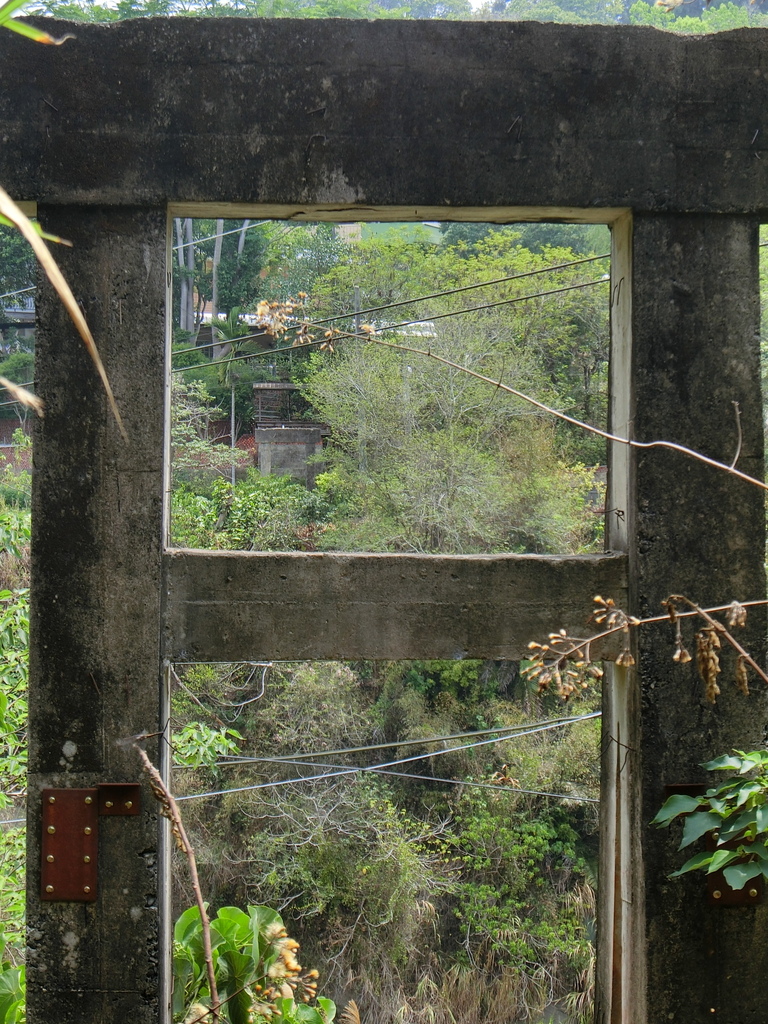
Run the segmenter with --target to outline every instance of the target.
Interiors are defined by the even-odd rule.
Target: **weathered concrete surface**
[[[41,786],[136,779],[139,771],[130,751],[113,738],[164,726],[159,671],[161,658],[493,656],[520,656],[528,640],[563,625],[578,631],[595,591],[622,598],[627,562],[620,557],[567,560],[168,553],[161,557],[162,335],[165,203],[229,202],[230,215],[314,216],[319,205],[328,216],[507,219],[512,207],[623,224],[612,283],[612,425],[641,439],[670,438],[729,461],[735,450],[732,401],[740,402],[744,437],[739,465],[759,476],[762,457],[758,363],[757,216],[768,213],[768,141],[760,121],[768,96],[765,31],[749,30],[695,40],[639,29],[518,24],[203,21],[179,20],[68,27],[79,37],[61,48],[42,48],[7,33],[0,36],[0,179],[18,198],[42,201],[46,225],[77,243],[59,256],[93,326],[129,428],[130,444],[121,442],[90,364],[58,304],[45,288],[39,305],[38,381],[48,409],[35,448],[30,816],[30,1024],[154,1021],[158,1014],[157,831],[149,799],[141,819],[113,819],[103,825],[100,902],[88,907],[38,903],[38,793]],[[606,706],[604,774],[613,820],[604,819],[598,1020],[609,1024],[763,1024],[768,1018],[768,909],[709,909],[699,879],[666,880],[680,862],[675,835],[648,829],[667,783],[700,781],[699,762],[730,747],[765,743],[766,695],[759,687],[746,699],[727,684],[715,709],[702,702],[692,670],[673,665],[668,629],[643,633],[636,672],[617,672]],[[666,593],[676,589],[703,603],[764,596],[762,494],[678,455],[655,450],[633,459],[612,452],[611,502],[626,513],[610,534],[629,555],[630,610],[654,615]],[[746,638],[754,654],[764,657],[765,616],[752,612]]]
[[[55,202],[160,204],[166,201],[229,201],[237,203],[468,206],[630,207],[637,211],[749,211],[768,208],[768,133],[760,117],[768,105],[768,54],[766,30],[748,29],[702,38],[679,37],[647,28],[520,23],[380,22],[176,18],[128,21],[108,26],[62,23],[53,30],[78,37],[57,48],[35,46],[13,34],[0,37],[3,88],[0,94],[0,180],[18,198]]]
[[[38,422],[34,445],[28,855],[28,1018],[31,1024],[82,1024],[86,1021],[155,1021],[158,1017],[160,954],[158,947],[158,826],[154,800],[146,786],[141,816],[99,819],[99,899],[95,904],[40,903],[40,788],[140,780],[141,772],[134,750],[115,741],[145,731],[155,733],[162,718],[160,678],[160,581],[162,489],[163,304],[166,211],[69,208],[43,211],[48,226],[75,244],[56,255],[73,284],[99,346],[129,435],[126,443],[118,433],[92,365],[64,310],[44,282],[38,292],[37,383],[46,403],[46,418]],[[149,742],[152,755],[157,757],[157,740]]]
[[[697,765],[732,748],[750,749],[765,745],[768,700],[765,685],[755,679],[748,699],[733,686],[734,656],[727,650],[722,655],[721,693],[715,706],[706,703],[692,667],[672,663],[673,635],[670,625],[642,630],[639,645],[640,712],[636,733],[628,738],[627,798],[640,800],[637,856],[644,863],[647,1021],[686,1024],[707,1020],[730,1024],[759,1024],[768,1020],[768,908],[725,908],[708,906],[701,877],[666,878],[693,851],[677,852],[681,829],[657,830],[646,826],[663,800],[665,784],[701,782],[712,778]],[[739,401],[743,439],[738,466],[751,475],[763,477],[763,441],[759,362],[759,311],[757,223],[748,218],[638,216],[634,224],[634,427],[637,440],[670,439],[730,463],[738,447],[732,402]],[[630,553],[630,589],[632,610],[640,616],[660,614],[660,602],[670,593],[683,593],[703,606],[765,596],[764,554],[764,492],[678,454],[654,450],[636,455],[636,537]],[[750,612],[747,628],[739,638],[760,663],[765,664],[766,614],[761,608]],[[682,626],[690,651],[695,651],[692,625]]]
[[[324,463],[318,461],[308,462],[310,458],[322,456],[323,448],[322,436],[327,436],[329,432],[328,428],[293,425],[280,427],[255,428],[254,437],[257,465],[262,475],[289,475],[308,487],[313,487],[318,474],[326,471]]]
[[[562,628],[584,636],[594,593],[613,594],[619,602],[626,593],[626,556],[462,556],[212,553],[179,550],[164,556],[166,604],[166,656],[174,660],[330,659],[345,658],[388,659],[480,657],[499,659],[526,658],[529,640],[544,641],[552,630]]]

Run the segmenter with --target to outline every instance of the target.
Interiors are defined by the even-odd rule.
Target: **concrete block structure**
[[[37,377],[47,410],[35,438],[29,809],[29,1024],[154,1024],[168,1017],[167,837],[146,787],[140,816],[100,819],[97,898],[85,903],[42,898],[40,871],[42,790],[138,782],[140,768],[126,737],[167,729],[166,661],[180,659],[521,657],[528,641],[561,626],[581,630],[595,592],[611,597],[637,615],[656,614],[668,592],[683,592],[703,604],[764,597],[764,504],[762,491],[671,450],[610,444],[609,487],[606,554],[585,557],[244,554],[171,551],[164,523],[164,414],[169,226],[174,215],[356,221],[553,220],[607,223],[612,231],[610,431],[622,438],[672,440],[729,463],[737,450],[732,401],[742,408],[740,468],[758,477],[764,472],[759,349],[758,228],[768,209],[768,37],[762,29],[683,38],[644,28],[495,23],[201,20],[183,18],[53,26],[76,37],[60,47],[40,47],[7,32],[0,39],[0,183],[74,247],[57,255],[97,339],[128,431],[123,441],[78,337],[45,280],[39,285]],[[766,742],[766,693],[724,693],[715,707],[702,703],[669,655],[669,638],[661,627],[640,634],[634,667],[611,669],[604,707],[597,1018],[600,1024],[764,1024],[768,1017],[768,906],[712,907],[698,878],[667,879],[678,860],[673,837],[648,827],[668,785],[705,781],[699,763],[734,746],[748,749]],[[755,611],[747,628],[750,653],[763,657],[766,617]]]

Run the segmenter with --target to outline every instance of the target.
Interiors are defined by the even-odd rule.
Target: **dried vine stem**
[[[158,771],[149,758],[145,750],[138,745],[134,744],[144,768],[148,775],[153,793],[161,806],[161,813],[171,821],[171,829],[177,844],[187,858],[192,886],[201,918],[203,945],[212,1006],[209,1011],[213,1024],[218,1024],[220,1003],[215,977],[212,954],[210,923],[200,887],[194,850],[185,831],[177,804]]]
[[[680,453],[759,487],[764,490],[768,490],[768,484],[735,468],[735,463],[730,465],[711,458],[686,446],[663,440],[643,442],[615,435],[570,416],[563,412],[555,409],[520,391],[450,360],[431,351],[384,341],[373,336],[376,332],[372,331],[348,336],[369,341],[382,346],[428,357],[506,392],[563,421],[610,441],[640,449],[663,448]]]
[[[742,431],[739,405],[734,401],[737,429],[737,448],[735,456],[731,464],[724,463],[678,443],[662,440],[643,442],[610,433],[553,408],[525,393],[427,349],[386,341],[377,336],[377,329],[371,324],[362,324],[358,332],[351,332],[336,328],[323,329],[322,325],[305,319],[300,324],[292,345],[285,348],[275,348],[272,352],[288,351],[292,348],[305,346],[316,347],[330,352],[334,352],[334,342],[340,340],[358,340],[403,352],[426,357],[506,392],[554,417],[609,441],[639,449],[662,448],[677,452],[711,467],[718,469],[767,491],[768,483],[736,469],[736,465],[742,448]],[[307,297],[301,292],[301,303],[287,304],[291,311],[284,316],[279,303],[268,304],[271,314],[282,317],[279,327],[271,328],[268,322],[263,325],[271,336],[277,338],[288,329],[285,325],[287,315],[292,315],[295,307],[301,305]],[[318,340],[312,331],[322,332],[322,337]],[[237,358],[250,358],[246,355]]]
[[[644,442],[622,437],[601,429],[553,408],[523,392],[438,354],[429,349],[422,349],[393,342],[388,342],[378,337],[375,327],[366,324],[361,326],[359,333],[348,332],[335,328],[324,331],[324,338],[319,344],[319,348],[334,351],[333,340],[361,340],[381,346],[429,358],[508,393],[554,417],[607,440],[639,449],[663,448],[680,453],[768,491],[768,484],[737,469],[735,465],[741,450],[741,429],[740,416],[737,411],[737,426],[739,437],[736,456],[730,465],[711,458],[686,446],[673,442],[661,440]],[[317,345],[313,335],[308,332],[315,326],[306,320],[292,347],[298,347],[306,344]]]
[[[768,605],[765,599],[704,608],[682,595],[672,594],[662,602],[667,614],[640,619],[629,615],[616,607],[612,599],[594,598],[597,607],[589,621],[606,624],[607,628],[587,638],[573,637],[564,630],[549,634],[547,643],[530,642],[531,664],[524,672],[527,678],[535,680],[541,690],[553,687],[565,700],[575,692],[588,686],[590,679],[600,678],[603,672],[591,662],[591,648],[594,643],[620,632],[625,635],[625,642],[614,663],[629,666],[635,663],[628,643],[630,630],[643,625],[670,621],[676,626],[674,661],[683,664],[693,659],[684,646],[680,626],[680,619],[701,617],[705,624],[696,637],[697,646],[696,657],[698,671],[705,685],[705,697],[712,704],[719,692],[716,678],[720,671],[718,652],[723,638],[737,654],[735,684],[741,692],[748,694],[747,666],[768,685],[768,675],[735,638],[726,626],[712,616],[717,613],[726,613],[729,627],[742,627],[746,624],[747,608]],[[680,603],[689,610],[677,610]]]

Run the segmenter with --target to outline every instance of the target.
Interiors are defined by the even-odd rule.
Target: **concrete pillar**
[[[606,798],[602,885],[612,896],[612,915],[602,918],[599,1021],[620,1024],[647,1022],[758,1024],[768,1019],[768,907],[726,907],[708,904],[703,876],[668,877],[695,849],[679,852],[680,826],[661,831],[647,825],[665,798],[665,785],[710,781],[699,763],[735,748],[749,749],[765,745],[766,687],[756,679],[747,698],[732,683],[734,656],[723,652],[722,692],[714,706],[706,702],[694,666],[673,663],[673,631],[667,624],[639,631],[636,671],[625,673],[608,702],[604,738]],[[733,401],[740,403],[743,439],[738,464],[747,474],[763,476],[763,440],[759,353],[758,222],[743,216],[637,216],[633,223],[630,357],[634,382],[626,412],[636,440],[670,439],[730,464],[738,447]],[[763,491],[675,452],[652,449],[635,453],[626,488],[631,612],[642,617],[662,614],[661,601],[670,593],[682,593],[703,606],[765,597]],[[756,610],[740,640],[764,664],[766,614]],[[694,626],[682,627],[692,652]],[[609,831],[619,818],[626,824],[622,835]],[[616,701],[624,704],[625,716],[616,713]]]
[[[39,211],[47,228],[74,242],[71,250],[59,248],[55,252],[94,333],[127,428],[128,441],[121,437],[89,357],[51,288],[44,281],[39,292],[36,378],[47,409],[35,435],[33,497],[33,587],[30,689],[30,763],[28,829],[28,1019],[31,1024],[103,1024],[121,1021],[143,1024],[158,1021],[165,953],[160,937],[160,895],[168,883],[158,875],[159,833],[156,806],[145,785],[139,817],[101,817],[98,822],[98,898],[94,903],[40,900],[41,789],[92,787],[101,783],[142,781],[139,763],[125,736],[161,730],[165,715],[160,677],[160,628],[165,251],[166,213],[160,209],[67,207]],[[147,743],[151,757],[158,758],[158,741]]]

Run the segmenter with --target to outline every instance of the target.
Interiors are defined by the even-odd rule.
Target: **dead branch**
[[[220,1003],[213,964],[210,923],[201,890],[194,851],[185,830],[177,804],[159,772],[151,761],[143,748],[135,744],[136,749],[150,780],[150,785],[155,796],[161,806],[161,813],[171,821],[171,829],[178,846],[187,858],[192,886],[201,918],[203,944],[211,1001],[210,1015],[213,1024],[218,1024]]]

